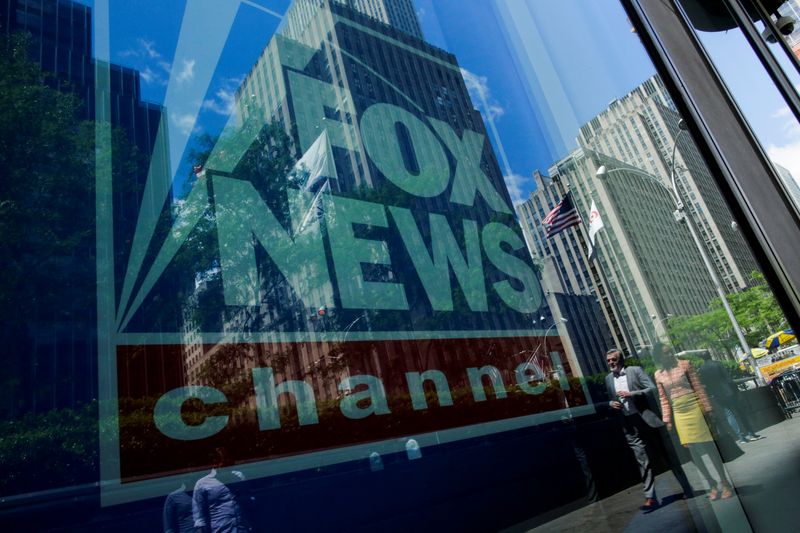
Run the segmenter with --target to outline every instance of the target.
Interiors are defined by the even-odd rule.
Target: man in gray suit
[[[653,434],[658,432],[662,441],[667,461],[683,490],[686,497],[692,497],[692,490],[668,437],[664,429],[665,423],[661,420],[655,396],[656,388],[652,380],[640,366],[625,366],[624,357],[617,348],[607,351],[606,360],[611,371],[606,377],[605,382],[609,395],[612,399],[609,403],[610,408],[624,414],[624,428],[626,440],[638,463],[643,484],[645,502],[641,509],[648,511],[657,508],[659,504],[656,496],[653,472],[646,442],[654,443]]]

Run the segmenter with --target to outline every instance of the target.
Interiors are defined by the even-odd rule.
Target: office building
[[[574,359],[580,367],[582,376],[590,376],[604,374],[607,370],[605,355],[608,350],[618,345],[613,341],[606,321],[597,298],[593,295],[577,295],[554,292],[551,308],[565,319],[563,337],[566,351],[574,353]]]
[[[108,94],[99,95],[96,90],[95,62],[92,56],[92,8],[69,0],[1,0],[0,5],[0,33],[7,37],[17,33],[27,34],[30,40],[29,57],[44,73],[44,83],[53,89],[76,96],[80,104],[77,120],[92,121],[95,117],[95,97],[109,100],[109,123],[126,137],[117,137],[113,148],[121,151],[112,155],[117,161],[127,157],[126,168],[114,169],[115,210],[119,224],[115,229],[119,238],[124,231],[131,231],[143,202],[141,196],[164,111],[162,107],[141,100],[139,72],[116,64],[108,65],[110,80]],[[82,230],[85,236],[77,242],[58,242],[58,236],[52,236],[57,257],[50,259],[72,273],[66,279],[38,289],[41,293],[28,304],[36,308],[35,316],[56,316],[60,318],[50,321],[29,317],[24,325],[3,324],[0,336],[18,359],[8,364],[26,369],[25,378],[6,388],[10,396],[0,409],[25,412],[80,405],[98,397],[96,318],[95,301],[76,298],[71,285],[81,280],[96,282],[93,219]],[[93,176],[86,176],[85,190],[93,194],[95,185]],[[34,247],[42,237],[33,232],[26,236]],[[123,263],[126,257],[118,256],[118,262]]]
[[[789,194],[789,195],[794,201],[796,205],[800,206],[800,187],[794,177],[788,169],[774,162],[773,163]]]
[[[424,39],[412,0],[331,0],[334,2],[377,21],[399,30],[417,39]],[[284,20],[284,35],[294,39],[299,39],[310,21],[316,17],[318,8],[325,5],[326,0],[296,0],[291,5]]]
[[[606,109],[580,128],[578,142],[580,146],[608,156],[653,175],[669,187],[674,146],[674,163],[678,188],[708,250],[724,286],[728,292],[735,292],[748,286],[750,274],[759,267],[744,238],[732,225],[733,217],[695,144],[685,131],[682,135],[679,126],[680,117],[660,78],[655,75],[623,97],[613,101]]]
[[[243,125],[249,122],[279,123],[293,138],[300,156],[317,150],[328,151],[329,162],[324,178],[317,181],[315,187],[328,187],[337,194],[398,194],[367,154],[362,127],[364,114],[387,104],[406,109],[434,125],[448,142],[453,142],[442,128],[451,128],[459,137],[473,131],[483,155],[480,167],[494,191],[482,188],[473,212],[479,227],[504,216],[513,225],[511,202],[479,112],[473,106],[455,57],[382,21],[358,4],[351,7],[336,1],[297,2],[291,6],[282,24],[236,92],[236,106]],[[315,343],[263,347],[268,353],[291,352],[285,366],[287,374],[302,375],[313,383],[319,398],[338,398],[344,393],[331,387],[331,372],[340,381],[353,373],[368,373],[383,377],[387,360],[393,365],[415,367],[420,356],[413,348],[383,342],[358,353],[351,345],[323,340],[329,331],[344,331],[352,338],[376,330],[397,328],[396,322],[387,322],[387,314],[332,309],[323,316],[315,316],[316,309],[305,308],[285,283],[268,296],[275,300],[261,309],[264,314],[280,309],[278,314],[266,316],[259,326],[265,330],[284,330],[294,328],[308,331]],[[529,327],[529,318],[495,313],[474,314],[466,323],[456,313],[439,318],[438,328],[463,328],[468,324],[477,329],[490,330]],[[422,324],[431,323],[426,295],[411,292],[408,320]],[[444,196],[414,199],[417,208],[438,214],[452,208]],[[404,283],[413,272],[406,267],[371,273],[373,280]],[[434,367],[456,358],[456,347],[428,353]],[[317,99],[324,117],[309,117],[308,100]],[[571,351],[567,350],[566,371],[581,371]],[[409,162],[414,160],[413,150],[428,149],[419,144],[403,147]],[[242,319],[231,316],[224,320],[223,329],[236,331],[228,325]],[[406,2],[385,2],[400,9]],[[429,228],[422,227],[424,238],[430,239]],[[215,349],[202,356],[207,359],[214,356]],[[396,200],[389,195],[387,202],[402,201],[399,194]],[[515,349],[519,353],[531,347],[526,345]],[[561,344],[556,339],[552,347],[558,349]],[[403,244],[390,241],[389,247]]]
[[[164,136],[180,201],[136,210],[141,181],[110,177],[101,142],[109,131],[106,113],[133,109],[103,91],[108,71],[126,98],[135,92],[111,65],[96,65],[97,124],[74,118],[72,96],[49,87],[81,92],[77,68],[49,78],[47,88],[19,46],[0,60],[0,250],[5,272],[0,279],[0,514],[7,531],[89,531],[224,530],[227,526],[272,531],[793,531],[800,478],[791,467],[800,453],[800,423],[791,416],[792,358],[768,365],[783,371],[769,386],[747,376],[739,400],[763,440],[732,447],[706,431],[683,380],[663,383],[677,434],[708,442],[689,444],[697,465],[683,462],[691,486],[684,486],[652,455],[660,508],[652,511],[636,456],[623,430],[648,424],[614,410],[624,378],[608,387],[604,351],[616,344],[632,355],[664,339],[665,322],[680,349],[730,350],[738,345],[685,226],[663,187],[677,133],[666,94],[634,111],[621,102],[573,147],[580,126],[658,71],[763,272],[762,285],[730,296],[751,345],[779,330],[800,327],[800,213],[759,138],[800,113],[800,103],[770,57],[778,47],[749,47],[742,35],[762,32],[749,12],[735,21],[729,13],[757,5],[756,0],[627,0],[620,2],[413,0],[427,42],[380,18],[382,2],[90,0],[92,21],[49,0],[59,20],[82,20],[94,54],[140,68],[144,97],[168,103],[172,134]],[[577,225],[545,240],[540,220],[570,191],[583,218],[593,202],[606,225],[597,235],[597,259],[586,258],[587,232]],[[711,201],[709,217],[727,245],[718,256],[746,273]],[[148,177],[145,197],[164,204],[169,182]],[[42,0],[14,1],[33,25],[43,17]],[[511,201],[536,189],[522,173],[538,167],[536,193],[514,215]],[[134,149],[112,160],[118,170],[139,165]],[[679,171],[689,180],[692,154],[682,153]],[[682,192],[705,194],[698,175]],[[773,13],[781,0],[758,0]],[[232,512],[218,513],[221,494]]]
[[[635,353],[666,339],[665,322],[668,316],[703,313],[715,294],[712,282],[686,228],[674,220],[672,200],[666,190],[640,173],[620,171],[601,179],[595,175],[599,167],[625,169],[625,163],[590,150],[579,148],[552,166],[547,178],[537,172],[538,186],[529,199],[518,207],[519,218],[532,253],[548,262],[552,259],[552,274],[543,278],[544,291],[558,291],[560,286],[567,294],[590,295],[601,300],[603,313],[617,345],[627,347],[629,353]],[[569,190],[575,204],[586,221],[593,199],[605,225],[597,236],[597,258],[592,262],[587,259],[587,236],[584,225],[574,226],[548,239],[540,221]]]

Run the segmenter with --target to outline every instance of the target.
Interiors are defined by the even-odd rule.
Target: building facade
[[[107,88],[97,90],[96,66],[92,50],[92,10],[88,6],[68,0],[4,0],[0,5],[0,33],[8,40],[20,35],[27,41],[30,60],[36,64],[49,88],[75,96],[78,103],[75,121],[89,124],[95,120],[95,103],[98,98],[109,100],[109,123],[117,132],[112,157],[121,163],[125,159],[125,168],[115,168],[116,184],[120,192],[115,199],[114,208],[119,215],[118,237],[133,225],[144,202],[141,194],[150,166],[150,156],[156,148],[157,136],[164,114],[163,107],[141,100],[139,71],[113,63],[108,65],[109,83]],[[23,326],[4,323],[2,336],[20,358],[9,362],[13,367],[26,368],[25,378],[11,388],[2,408],[14,412],[39,412],[56,408],[80,405],[97,398],[96,309],[92,302],[74,296],[71,284],[80,279],[93,279],[95,275],[94,229],[89,225],[78,229],[72,238],[79,234],[84,237],[76,241],[39,234],[31,228],[27,237],[31,246],[41,239],[54,239],[54,262],[72,273],[64,278],[54,278],[49,287],[40,287],[31,299],[33,316],[59,316],[54,320],[39,320],[29,316]],[[88,175],[80,187],[87,192],[94,189],[94,179]],[[55,194],[43,183],[41,194]],[[36,197],[29,197],[22,202],[31,201],[35,207]],[[55,300],[59,309],[51,307]],[[165,172],[167,164],[159,170]],[[57,173],[59,169],[47,171]]]
[[[800,117],[800,93],[766,59],[737,73],[767,89],[753,94],[768,112],[752,117],[736,103],[703,45],[735,38],[758,55],[788,51],[741,40],[761,33],[745,0],[623,0],[612,2],[442,0],[136,1],[0,0],[4,36],[12,16],[32,32],[31,62],[14,34],[0,55],[0,359],[0,519],[8,531],[224,530],[226,517],[255,531],[339,531],[718,530],[791,531],[800,478],[789,468],[800,452],[800,424],[789,416],[795,359],[776,361],[783,370],[768,387],[732,361],[723,368],[749,387],[737,397],[762,439],[730,449],[704,430],[697,465],[725,465],[707,480],[687,461],[691,489],[680,495],[671,471],[654,471],[663,509],[641,513],[642,477],[607,379],[606,350],[617,345],[651,373],[667,321],[680,357],[736,345],[746,352],[773,333],[800,326],[800,216],[786,176],[777,175],[754,131],[766,122],[789,148]],[[666,190],[673,167],[691,215],[709,214],[700,224],[747,338],[738,339],[680,215]],[[584,224],[545,239],[540,221],[568,193],[584,220],[593,203],[604,223],[591,259]],[[747,289],[748,259],[728,232],[731,217],[764,275]],[[719,46],[720,60],[744,65],[742,47]],[[172,175],[152,172],[158,152],[170,153]],[[681,412],[693,395],[672,397],[663,381],[665,399]],[[216,494],[223,494],[233,514],[217,513]],[[143,107],[158,110],[158,120],[140,122]],[[774,13],[781,0],[758,0]],[[533,194],[515,212],[514,200]],[[702,428],[707,417],[690,416]]]
[[[634,171],[625,173],[623,162],[586,149],[579,149],[549,168],[550,178],[537,173],[539,186],[529,199],[518,207],[520,221],[533,254],[543,258],[553,258],[553,267],[559,283],[570,294],[593,295],[603,302],[603,312],[617,343],[635,354],[666,339],[665,322],[669,316],[690,315],[704,312],[715,294],[712,282],[684,226],[676,222],[672,214],[674,206],[670,195],[657,181]],[[584,225],[572,227],[548,239],[541,220],[569,190],[581,215],[587,220],[593,200],[599,211],[605,227],[597,234],[597,259],[588,261],[588,238]],[[622,169],[601,179],[596,172],[601,167]],[[554,290],[545,281],[545,290]]]
[[[582,127],[578,139],[579,145],[609,156],[657,177],[667,186],[671,186],[671,172],[674,165],[677,186],[698,228],[723,283],[729,293],[748,287],[751,272],[758,270],[758,265],[742,235],[732,227],[733,217],[715,183],[694,142],[687,136],[681,135],[679,125],[680,118],[660,78],[656,76],[648,80],[623,97],[612,102],[609,107]]]
[[[376,110],[405,109],[414,116],[399,148],[403,164],[422,172],[421,164],[435,151],[428,133],[421,129],[425,120],[453,152],[456,161],[472,149],[482,154],[471,172],[479,172],[483,183],[473,184],[472,197],[457,201],[466,206],[473,203],[472,218],[480,227],[512,216],[511,202],[482,118],[472,102],[455,56],[407,34],[401,25],[385,22],[360,3],[349,6],[337,1],[294,2],[282,24],[282,30],[272,38],[236,92],[236,108],[240,118],[233,136],[240,136],[253,124],[278,124],[293,140],[301,163],[318,157],[325,160],[319,175],[307,176],[304,187],[320,201],[329,193],[400,202],[402,197],[386,177],[387,167],[375,164],[375,147],[370,138],[378,133],[383,142],[392,143],[389,132],[373,133],[365,117]],[[330,308],[320,317],[317,309],[305,306],[286,283],[269,281],[276,289],[261,289],[273,299],[256,314],[262,328],[283,330],[292,328],[309,329],[310,341],[304,345],[262,347],[265,354],[288,354],[280,376],[300,375],[313,384],[317,399],[333,400],[348,395],[350,390],[332,387],[333,377],[341,381],[365,372],[382,378],[390,367],[443,366],[458,358],[454,350],[421,353],[406,346],[375,343],[366,351],[325,339],[331,331],[345,332],[344,340],[373,335],[369,332],[398,327],[387,322],[387,314]],[[454,317],[430,320],[425,294],[407,289],[411,311],[405,319],[416,327],[472,327],[487,331],[530,325],[530,317],[510,317],[500,313],[473,314],[467,322]],[[410,207],[438,213],[452,209],[444,196],[416,199]],[[409,270],[399,268],[370,274],[372,281],[409,283]],[[566,331],[555,329],[553,340],[515,348],[516,354],[541,351],[548,345],[557,351],[562,349],[559,338]],[[575,359],[575,351],[564,349],[564,371],[578,376],[584,366]],[[222,330],[234,332],[249,322],[243,313],[223,318]],[[219,349],[210,349],[199,359],[194,355],[192,367],[196,370],[218,355]],[[420,229],[422,238],[428,242],[436,230],[424,225]],[[262,360],[253,352],[241,352],[251,366]],[[206,176],[216,171],[213,153],[205,167]],[[393,9],[403,11],[406,2],[385,2]],[[291,186],[291,178],[278,179],[278,189]],[[401,246],[400,241],[388,239],[389,250]],[[471,299],[468,289],[463,289],[466,301]],[[386,115],[388,122],[401,120]],[[454,189],[451,199],[462,193]],[[492,357],[503,357],[491,350]],[[540,315],[538,308],[530,316]],[[286,396],[279,399],[286,406]]]
[[[419,40],[424,40],[419,21],[412,0],[332,0],[333,2],[394,28]],[[283,22],[283,35],[296,40],[300,39],[309,24],[317,15],[319,8],[326,5],[326,0],[299,0],[292,3]]]

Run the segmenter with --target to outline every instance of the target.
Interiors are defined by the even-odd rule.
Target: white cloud
[[[140,71],[140,75],[141,79],[147,83],[152,83],[157,75],[148,67],[145,67],[144,69]]]
[[[780,127],[783,134],[786,139],[785,143],[780,145],[774,144],[768,145],[766,149],[770,159],[789,170],[796,182],[800,183],[800,126],[794,115],[791,111],[788,106],[782,106],[772,113],[772,118],[783,120]]]
[[[223,89],[218,89],[215,94],[215,98],[209,99],[203,101],[202,108],[224,116],[229,116],[234,112],[235,106],[235,96],[234,92]]]
[[[493,120],[500,117],[505,114],[505,109],[494,99],[488,86],[488,81],[487,77],[477,75],[463,68],[462,67],[461,72],[473,104],[481,111],[488,120]]]
[[[770,159],[789,170],[796,182],[800,183],[800,139],[794,141],[781,146],[771,145],[767,147],[767,153]]]
[[[161,53],[157,50],[154,42],[140,37],[137,41],[137,47],[118,52],[121,57],[131,57],[147,59],[162,59],[163,57]]]
[[[202,106],[203,109],[225,116],[231,115],[235,109],[235,99],[236,89],[242,84],[243,78],[228,78],[223,81],[220,88],[215,92],[214,97],[203,101]]]
[[[771,114],[772,118],[778,119],[782,119],[781,130],[786,137],[793,138],[800,138],[800,126],[788,106],[783,106]]]
[[[192,81],[194,77],[194,67],[197,60],[191,59],[189,60],[182,60],[182,67],[180,71],[175,77],[176,81],[179,83],[183,83]]]
[[[119,56],[128,60],[129,66],[139,70],[141,79],[147,84],[152,84],[166,86],[168,82],[168,77],[171,71],[171,66],[169,62],[164,59],[162,54],[158,51],[154,42],[140,37],[137,41],[137,47],[129,49],[119,52]]]
[[[199,128],[195,128],[196,118],[195,114],[179,114],[174,112],[170,114],[171,122],[175,125],[182,134],[187,135],[191,133],[199,131]]]
[[[505,183],[514,205],[518,205],[525,201],[525,197],[523,185],[525,181],[524,177],[518,174],[513,173],[508,175],[503,176]]]
[[[771,116],[774,118],[783,118],[787,117],[791,115],[791,112],[788,106],[784,106],[780,108],[773,112]]]
[[[149,66],[145,66],[144,68],[139,71],[140,77],[146,84],[152,84],[165,86],[167,85],[167,81],[166,77],[150,68]]]
[[[138,41],[143,48],[148,57],[153,58],[160,58],[161,54],[156,50],[154,41],[150,41],[140,38]]]
[[[495,121],[504,115],[506,111],[493,96],[490,90],[487,77],[478,75],[461,67],[461,73],[472,102],[481,113],[486,121],[493,136],[497,152],[505,170],[504,180],[512,201],[515,206],[525,201],[525,186],[526,178],[512,171],[502,143],[499,137]]]

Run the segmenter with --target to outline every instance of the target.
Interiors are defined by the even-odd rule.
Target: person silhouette
[[[659,416],[655,398],[656,387],[649,375],[640,366],[626,366],[625,359],[619,349],[614,348],[607,352],[606,359],[610,372],[606,377],[605,382],[608,393],[612,399],[608,404],[610,408],[624,414],[624,430],[627,443],[639,466],[645,500],[641,510],[652,511],[659,506],[655,488],[655,480],[651,464],[651,453],[659,448],[673,474],[681,487],[686,498],[694,497],[693,490],[684,471],[667,434],[663,429],[665,425]]]
[[[164,533],[192,533],[195,531],[192,507],[192,492],[186,488],[193,485],[192,479],[187,476],[182,481],[180,486],[166,497],[163,510],[163,525]]]
[[[725,415],[728,424],[735,434],[739,444],[746,444],[755,440],[759,440],[765,438],[754,431],[747,413],[741,406],[739,400],[739,391],[732,379],[728,370],[719,361],[713,360],[708,352],[704,352],[700,356],[704,361],[698,371],[701,381],[705,387],[715,411]]]
[[[242,472],[228,469],[233,463],[224,447],[220,447],[215,449],[212,455],[212,468],[209,474],[199,479],[195,485],[192,500],[192,511],[195,529],[207,533],[236,533],[249,532],[253,529],[247,515],[247,509],[253,504],[244,483],[245,477]]]
[[[653,353],[654,362],[660,368],[655,375],[661,403],[664,422],[670,431],[674,425],[681,444],[689,450],[693,462],[710,486],[709,500],[726,499],[733,497],[733,492],[725,471],[705,416],[711,414],[712,407],[700,378],[689,362],[677,359],[670,348],[665,346],[660,353]],[[709,457],[714,475],[704,466],[703,456]]]

